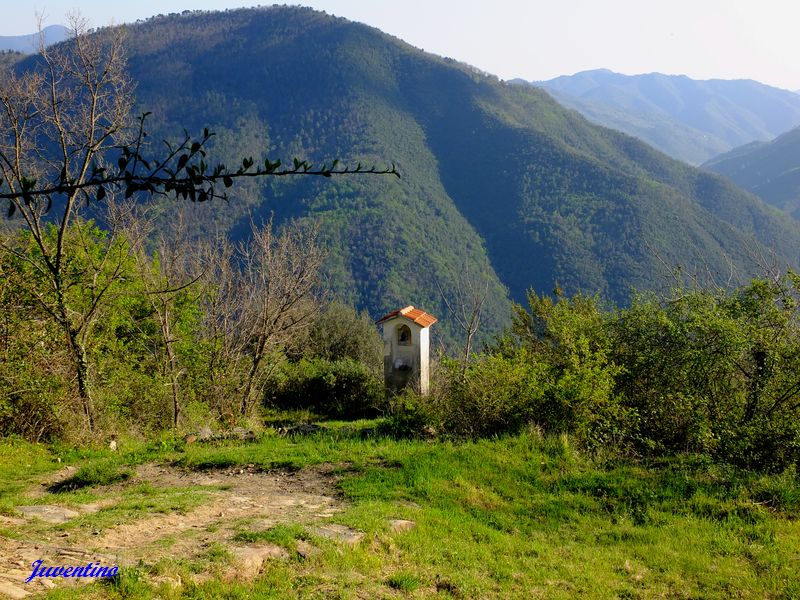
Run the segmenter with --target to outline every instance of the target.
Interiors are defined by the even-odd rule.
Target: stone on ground
[[[414,521],[402,519],[394,519],[389,521],[391,531],[396,532],[400,532],[407,531],[412,529],[417,525]]]
[[[73,518],[79,516],[78,512],[64,507],[52,505],[34,505],[30,506],[19,506],[15,508],[27,518],[38,518],[47,522],[55,524],[59,524],[64,523]]]
[[[29,592],[24,589],[23,588],[8,582],[0,581],[0,597],[6,596],[15,600],[18,599],[24,598],[29,595]]]
[[[355,546],[363,539],[364,534],[361,532],[342,525],[334,524],[326,524],[315,528],[315,531],[318,535],[342,542],[350,546]]]
[[[304,540],[298,540],[296,545],[296,549],[298,553],[301,557],[306,558],[317,555],[321,553],[320,549],[310,544]]]
[[[256,577],[260,572],[264,562],[270,559],[289,559],[289,554],[285,549],[279,546],[270,544],[270,545],[251,547],[235,547],[230,550],[236,558],[237,564],[236,576],[241,578],[250,579]]]

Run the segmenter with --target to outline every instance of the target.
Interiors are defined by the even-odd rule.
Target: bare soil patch
[[[295,471],[261,471],[253,467],[203,471],[190,471],[153,463],[137,466],[135,475],[125,482],[94,488],[95,492],[109,497],[86,507],[73,507],[77,513],[83,514],[114,506],[121,498],[125,488],[146,484],[157,490],[167,488],[193,488],[204,496],[202,503],[182,514],[144,511],[130,519],[100,531],[72,530],[66,535],[55,527],[36,529],[41,539],[33,540],[21,535],[16,539],[0,536],[0,596],[15,588],[31,594],[56,585],[73,585],[88,582],[92,579],[38,578],[27,584],[23,581],[31,574],[31,563],[41,558],[46,565],[81,565],[91,561],[117,565],[121,568],[139,563],[153,564],[162,558],[190,558],[201,555],[213,544],[222,544],[234,550],[242,546],[231,539],[238,529],[263,530],[281,522],[311,525],[330,517],[343,508],[343,502],[335,492],[335,465],[322,465]],[[58,494],[42,494],[42,488],[74,474],[72,469],[63,469],[32,491],[31,497],[52,497],[52,504],[58,504]],[[21,519],[6,519],[4,526],[13,532]]]

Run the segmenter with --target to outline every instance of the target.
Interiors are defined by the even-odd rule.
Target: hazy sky
[[[647,72],[682,73],[694,78],[748,78],[788,89],[800,89],[800,2],[790,0],[492,0],[310,0],[302,4],[377,27],[427,51],[461,60],[506,79],[517,77],[539,80],[599,67],[630,74]],[[158,2],[123,2],[112,0],[3,0],[0,35],[16,35],[31,32],[35,26],[34,11],[45,11],[47,24],[65,23],[65,13],[76,9],[96,26],[133,21],[157,14],[194,9],[219,9],[247,5],[225,0],[162,0]]]

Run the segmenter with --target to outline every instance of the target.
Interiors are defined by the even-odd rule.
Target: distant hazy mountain
[[[561,103],[580,112],[594,122],[634,135],[673,157],[696,165],[738,146],[758,140],[769,140],[800,124],[800,94],[769,86],[750,80],[694,80],[685,76],[665,75],[656,73],[628,76],[605,70],[592,70],[532,84],[545,88]]]
[[[704,163],[703,168],[725,176],[744,188],[759,196],[767,202],[800,219],[800,128],[796,128],[767,143],[763,142],[752,143],[735,149]]]
[[[0,51],[12,51],[26,53],[32,53],[36,51],[38,44],[38,34],[30,34],[19,36],[0,36]],[[46,46],[63,41],[69,37],[69,29],[61,25],[53,25],[46,27],[43,31]]]

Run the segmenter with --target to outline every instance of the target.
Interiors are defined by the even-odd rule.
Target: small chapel
[[[391,312],[379,319],[376,323],[383,326],[384,351],[384,376],[386,389],[391,392],[397,392],[408,386],[412,386],[423,395],[429,392],[430,358],[430,326],[437,322],[437,318],[410,305]]]

